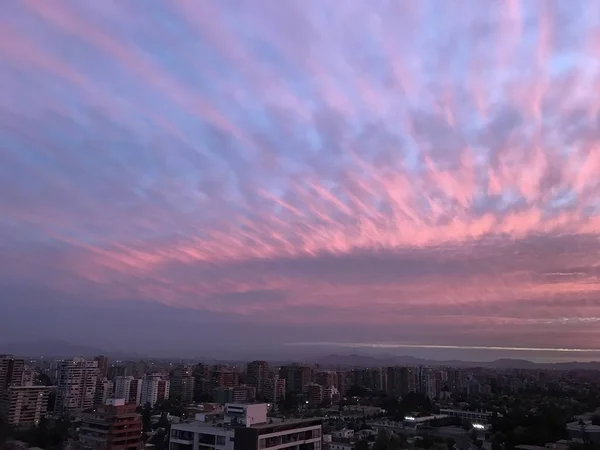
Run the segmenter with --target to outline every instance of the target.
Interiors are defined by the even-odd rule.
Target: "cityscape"
[[[222,450],[285,448],[292,450],[373,450],[428,449],[481,450],[593,449],[600,447],[600,370],[573,370],[430,366],[328,367],[321,364],[296,362],[278,365],[262,360],[246,362],[203,362],[152,360],[111,361],[106,356],[80,357],[56,360],[45,358],[34,360],[3,354],[0,358],[0,416],[2,420],[2,448],[21,450],[35,448],[85,450],[93,449]]]
[[[600,450],[600,0],[0,0],[0,450]]]

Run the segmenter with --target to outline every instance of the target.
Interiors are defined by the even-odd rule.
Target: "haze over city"
[[[58,340],[105,350],[161,355],[301,356],[352,352],[421,356],[434,359],[490,360],[503,357],[563,361],[600,359],[600,101],[600,18],[594,1],[319,1],[145,1],[143,8],[128,2],[24,1],[3,3],[0,22],[0,342],[17,344]]]

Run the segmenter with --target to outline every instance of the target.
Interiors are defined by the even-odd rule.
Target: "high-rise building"
[[[150,406],[154,406],[158,402],[165,399],[168,399],[170,394],[170,382],[159,375],[147,375],[142,379],[141,398],[141,404],[143,405],[150,404]]]
[[[427,397],[433,399],[437,397],[437,385],[436,374],[431,368],[427,367],[419,367],[419,391]]]
[[[324,395],[324,391],[323,386],[315,383],[310,383],[304,386],[304,392],[306,399],[310,407],[316,407],[320,406],[323,402]]]
[[[10,386],[0,394],[0,413],[7,421],[9,425],[16,427],[24,427],[37,425],[47,412],[49,394],[52,387],[42,386],[33,386]]]
[[[269,373],[269,364],[265,361],[256,360],[258,361],[253,361],[247,364],[247,369],[246,373],[247,377],[247,384],[256,388],[256,392],[259,397],[262,397],[264,394],[265,383],[268,377]]]
[[[324,388],[323,393],[323,404],[328,407],[338,404],[340,401],[340,394],[338,390],[335,386],[330,387]]]
[[[234,387],[219,387],[214,389],[213,394],[213,398],[215,402],[220,404],[233,403],[250,403],[255,401],[256,397],[256,390],[255,386],[241,385]]]
[[[280,376],[286,380],[286,388],[288,392],[299,394],[303,393],[304,386],[312,382],[312,370],[310,367],[298,365],[281,366],[280,372]]]
[[[346,380],[347,376],[347,372],[343,371],[339,371],[335,374],[337,374],[337,382],[336,386],[341,396],[345,396],[346,394],[346,389],[347,385]]]
[[[114,365],[114,364],[109,366],[108,370],[108,374],[107,378],[111,380],[113,380],[121,376],[126,376],[126,366],[122,365]]]
[[[373,391],[387,391],[387,371],[383,368],[368,368],[353,371],[352,375],[354,379],[353,384],[364,387]]]
[[[337,373],[333,371],[320,371],[315,376],[315,382],[321,385],[325,388],[337,387]]]
[[[322,419],[305,419],[285,420],[267,417],[267,404],[226,404],[224,411],[218,418],[207,414],[197,414],[195,419],[172,425],[170,437],[170,450],[249,450],[253,449],[270,450],[286,449],[291,450],[322,450]]]
[[[96,390],[94,398],[94,405],[103,405],[110,399],[114,398],[114,383],[106,378],[98,378],[96,386]]]
[[[128,361],[124,364],[125,368],[125,373],[122,375],[132,376],[135,378],[143,378],[146,373],[148,369],[148,364],[144,361]]]
[[[210,373],[210,369],[208,365],[202,363],[198,363],[193,369],[192,374],[194,378],[194,400],[199,401],[204,395],[208,394],[211,388],[210,383],[211,378]]]
[[[23,373],[25,369],[25,365],[24,360],[20,358],[16,358],[12,355],[0,355],[0,393],[7,389],[10,386],[21,386],[23,381]]]
[[[94,359],[98,364],[99,377],[102,378],[107,378],[108,376],[109,362],[107,357],[103,355],[99,355],[95,357],[94,358]]]
[[[141,401],[142,383],[142,379],[137,379],[132,376],[120,376],[114,379],[114,399],[124,399],[127,404],[140,405]]]
[[[446,371],[447,371],[447,381],[448,387],[450,392],[457,393],[462,393],[464,389],[464,381],[463,372],[458,369],[449,367]]]
[[[276,403],[280,401],[285,398],[286,392],[286,388],[285,379],[280,377],[275,374],[268,378],[265,382],[264,393],[263,395],[266,401],[273,403]]]
[[[81,424],[79,428],[79,442],[81,450],[143,450],[142,429],[142,423],[141,416],[136,411],[135,405],[126,405],[123,399],[114,399],[108,401],[106,405],[97,408],[92,412],[84,413],[81,418]]]
[[[178,399],[185,404],[188,404],[192,402],[194,397],[194,388],[195,380],[193,374],[193,368],[190,366],[184,365],[176,368],[173,372],[170,379],[170,397]]]
[[[35,384],[36,376],[36,372],[32,367],[25,365],[24,369],[23,370],[21,382],[21,386],[30,386]]]
[[[409,393],[413,392],[417,392],[419,389],[419,382],[418,369],[413,367],[400,367],[400,395],[403,396]]]
[[[239,385],[239,373],[230,367],[223,366],[217,367],[211,372],[213,382],[215,385],[215,387],[234,387]]]
[[[93,407],[98,377],[98,362],[87,360],[83,358],[75,358],[61,361],[58,363],[57,385],[57,394],[55,404],[55,412],[63,412],[71,410],[81,410]]]

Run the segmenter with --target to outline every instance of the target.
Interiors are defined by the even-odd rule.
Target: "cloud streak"
[[[585,348],[600,338],[594,319],[600,317],[600,154],[598,102],[592,96],[600,82],[600,67],[597,63],[600,23],[586,12],[587,3],[513,1],[490,8],[462,2],[348,2],[334,6],[315,1],[256,4],[248,1],[198,3],[182,0],[167,4],[151,1],[142,12],[124,4],[44,3],[26,1],[8,6],[0,21],[0,128],[0,283],[58,291],[84,304],[148,298],[172,307],[238,317],[250,327],[266,321],[297,325],[312,339],[311,325],[340,329],[359,323],[372,339],[411,337],[414,345],[433,345],[441,340],[462,347],[476,336],[488,347]]]

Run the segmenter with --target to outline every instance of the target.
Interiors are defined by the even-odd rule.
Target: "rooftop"
[[[233,429],[237,427],[243,427],[243,425],[227,423],[223,420],[220,420],[216,422],[205,422],[197,420],[192,420],[190,421],[182,422],[178,424],[174,424],[173,427],[179,430],[192,431],[202,428],[220,430],[226,430]],[[285,425],[289,425],[291,426],[306,423],[310,423],[321,422],[321,419],[315,418],[282,419],[282,418],[269,418],[269,421],[265,423],[252,424],[247,428],[262,429],[275,426]]]

